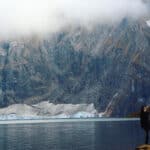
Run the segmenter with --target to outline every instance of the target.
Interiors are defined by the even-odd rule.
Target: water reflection
[[[15,125],[0,125],[0,149],[3,150],[112,150],[110,149],[117,150],[134,150],[137,145],[142,144],[144,140],[143,131],[140,129],[139,122],[135,121],[136,122],[87,122],[59,123],[37,124]]]

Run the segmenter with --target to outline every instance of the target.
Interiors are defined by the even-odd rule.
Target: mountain
[[[93,28],[89,29],[79,26],[69,26],[58,32],[41,37],[35,35],[28,37],[24,37],[8,40],[0,40],[0,106],[5,107],[14,104],[22,103],[25,104],[35,104],[44,101],[49,100],[50,103],[59,104],[68,104],[93,103],[99,112],[105,112],[107,116],[125,116],[138,110],[143,103],[150,103],[150,28],[148,20],[148,17],[140,19],[132,19],[128,17],[118,23],[109,25],[105,24],[97,25]]]

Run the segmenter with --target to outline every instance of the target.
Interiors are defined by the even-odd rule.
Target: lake
[[[41,123],[15,124],[0,124],[0,150],[133,150],[139,145],[144,143],[144,131],[140,128],[140,124],[138,120],[132,121],[123,120],[125,121],[119,121],[111,120],[113,121],[101,120],[85,120],[87,121],[81,120],[66,121],[60,120],[62,121],[54,121],[45,123]]]

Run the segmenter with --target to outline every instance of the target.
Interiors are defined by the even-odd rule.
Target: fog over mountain
[[[36,33],[40,34],[44,34],[48,32],[54,32],[59,30],[67,25],[72,24],[82,25],[86,27],[92,26],[98,23],[106,23],[108,24],[120,21],[124,17],[128,16],[132,18],[137,18],[145,15],[148,11],[146,4],[141,0],[83,0],[12,0],[0,0],[0,31],[1,37],[8,37],[16,35],[23,35]]]

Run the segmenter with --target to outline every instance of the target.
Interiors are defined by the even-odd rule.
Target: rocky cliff
[[[74,104],[83,103],[94,103],[99,112],[106,112],[107,116],[125,116],[130,113],[138,110],[142,103],[150,103],[150,28],[148,18],[144,18],[136,20],[129,18],[125,18],[119,23],[111,25],[106,24],[98,25],[91,29],[87,29],[79,26],[69,26],[60,32],[41,37],[34,35],[30,37],[25,37],[8,40],[0,40],[0,106],[4,107],[9,105],[18,103],[33,104],[43,101],[48,100],[52,103],[70,103]]]

